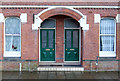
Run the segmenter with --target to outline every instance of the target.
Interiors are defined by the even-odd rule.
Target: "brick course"
[[[120,3],[116,2],[112,1],[114,2],[2,2],[2,5],[50,5],[48,6],[54,5],[59,6],[57,5],[70,6],[76,6],[74,5],[79,6],[118,6],[119,4]]]

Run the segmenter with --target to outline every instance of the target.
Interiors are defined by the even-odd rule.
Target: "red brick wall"
[[[57,16],[56,19],[56,58],[64,58],[64,21],[63,23],[64,19],[64,16]],[[63,59],[56,59],[56,62],[62,62],[65,60]],[[62,21],[62,22],[61,23],[61,21]]]
[[[3,24],[4,23],[0,22],[0,60],[3,59],[2,52],[2,42],[3,36],[2,38],[3,30]],[[2,13],[2,9],[0,9],[0,13]],[[1,1],[0,3],[1,5]]]
[[[3,40],[2,35],[2,23],[0,23],[0,61],[2,58],[2,38]]]
[[[89,30],[87,31],[82,31],[82,59],[85,60],[96,60],[96,56],[100,55],[99,54],[99,24],[94,24],[94,14],[100,14],[102,18],[103,17],[113,17],[115,18],[117,16],[118,10],[116,9],[84,9],[79,8],[81,9],[76,9],[78,10],[82,13],[87,16],[87,24],[89,24]],[[21,59],[28,60],[34,60],[39,59],[38,54],[39,56],[39,35],[38,31],[34,31],[32,30],[33,18],[33,14],[37,14],[44,9],[3,9],[3,13],[5,16],[6,17],[13,16],[17,16],[19,17],[21,13],[27,13],[28,16],[27,23],[23,24],[22,22],[21,27],[21,41],[22,46],[21,50],[22,54]],[[55,17],[59,20],[55,21],[57,22],[57,26],[56,31],[57,32],[56,37],[57,38],[56,41],[57,45],[56,49],[56,53],[58,53],[58,56],[55,57],[59,58],[63,58],[63,54],[62,56],[61,53],[64,53],[64,45],[63,47],[64,39],[64,30],[63,28],[64,24],[60,22],[63,21],[63,18],[59,16],[57,16]],[[120,55],[120,36],[119,38],[120,30],[120,24],[117,24],[117,45],[116,43],[117,51],[117,58],[119,53]],[[63,60],[57,60],[57,62],[63,62]],[[3,32],[0,27],[0,33]],[[63,39],[60,39],[60,37],[63,37]],[[1,47],[0,49],[0,54],[1,52]],[[3,42],[2,42],[3,45],[5,43]],[[61,44],[62,48],[60,46]],[[60,17],[61,19],[58,18]],[[1,28],[1,23],[0,26]],[[4,41],[3,38],[2,40]],[[85,62],[83,65],[84,66]],[[59,22],[59,26],[58,24]],[[1,34],[0,36],[1,38]],[[1,42],[0,44],[1,45]],[[3,52],[2,53],[3,55]]]
[[[2,39],[3,41],[2,33],[3,35],[2,31],[3,32],[2,28],[3,30],[2,26],[3,28],[2,23],[0,23],[0,61],[2,58]]]
[[[116,58],[120,60],[120,49],[119,51],[120,47],[120,23],[115,26],[117,26],[116,31],[117,29],[116,35],[117,33],[117,38],[116,36],[117,42],[116,40],[117,44],[117,48],[116,46],[117,52],[116,50],[117,54],[117,57],[119,58]],[[118,9],[118,14],[120,14],[120,9]],[[119,65],[119,72],[120,70],[120,61],[118,65]],[[119,5],[120,7],[120,3],[119,1]]]

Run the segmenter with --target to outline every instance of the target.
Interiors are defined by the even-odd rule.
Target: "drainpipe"
[[[90,60],[90,66],[92,72],[92,62]]]
[[[97,55],[96,64],[96,73],[98,70],[98,63],[99,57]]]
[[[29,64],[28,67],[29,65],[29,70],[30,72],[30,60],[28,64]]]
[[[19,71],[21,72],[22,67],[22,63],[19,63]]]

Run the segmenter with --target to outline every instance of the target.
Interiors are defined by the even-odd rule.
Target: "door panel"
[[[66,29],[65,32],[65,61],[79,61],[79,30],[75,29]]]
[[[41,44],[40,42],[41,46],[40,44],[41,48],[41,61],[55,61],[55,30],[53,29],[42,29],[40,30],[41,34]]]

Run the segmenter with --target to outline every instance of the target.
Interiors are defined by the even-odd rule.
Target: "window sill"
[[[17,51],[19,52],[13,52],[15,51],[7,52],[7,50],[4,54],[4,57],[21,57],[21,52]]]
[[[116,61],[117,60],[116,57],[100,57],[99,60],[102,61]]]
[[[116,53],[113,51],[100,51],[99,53],[99,57],[116,57]]]
[[[19,57],[4,57],[4,60],[7,61],[21,61],[21,58]]]

